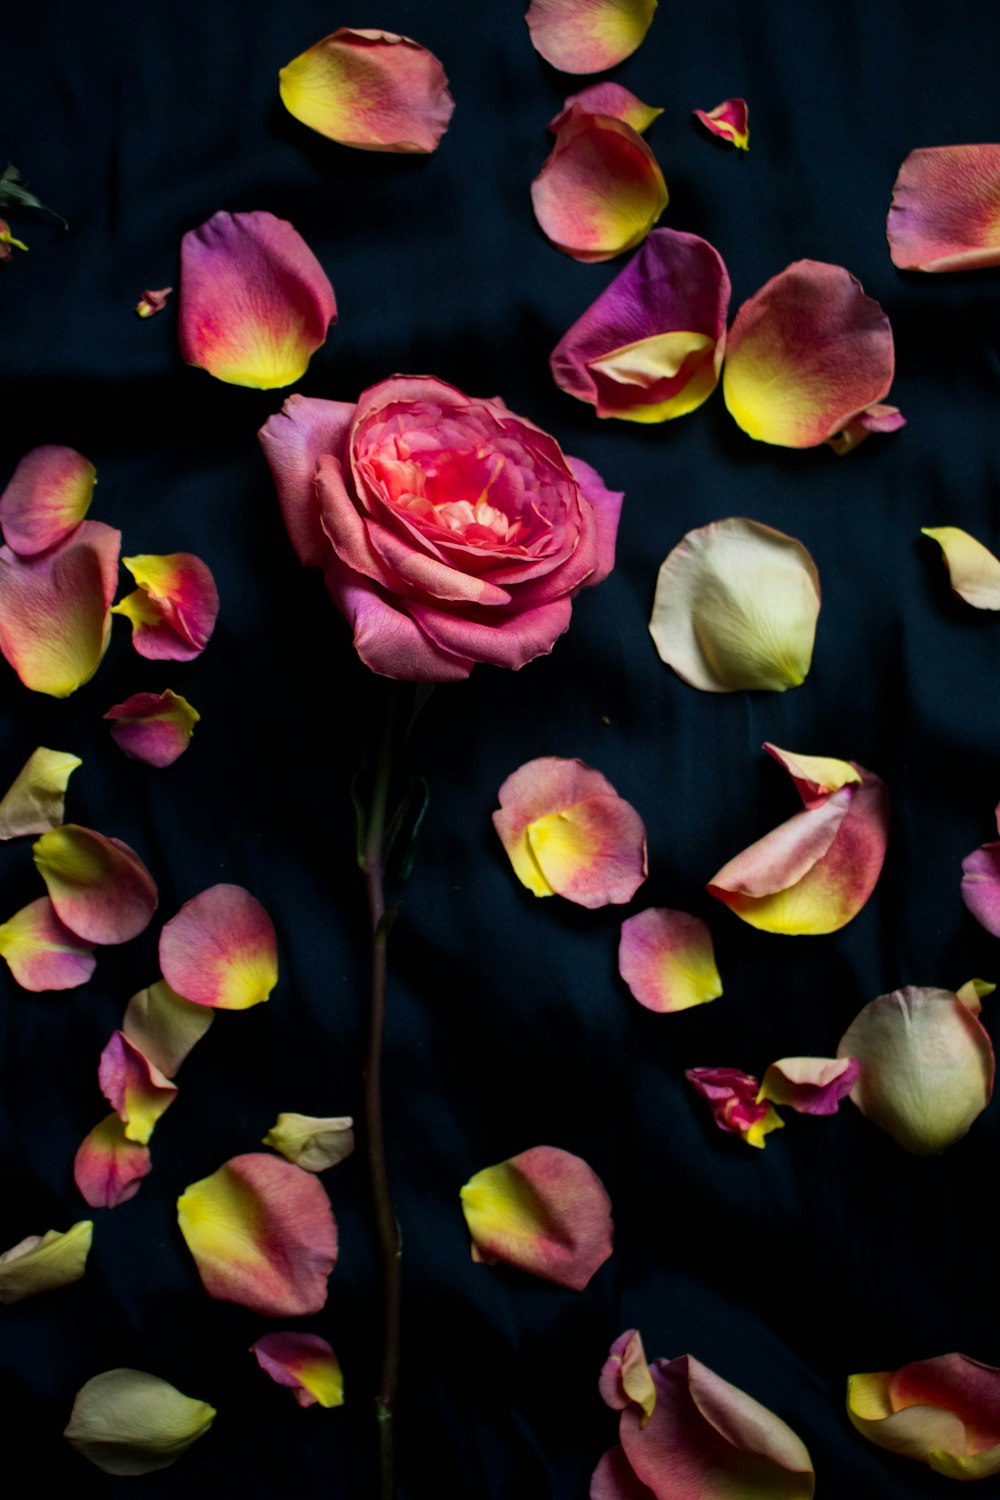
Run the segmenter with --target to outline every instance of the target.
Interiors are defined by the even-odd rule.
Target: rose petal
[[[834,436],[889,392],[894,373],[894,345],[889,321],[878,302],[864,294],[860,282],[843,267],[804,259],[790,265],[742,305],[729,332],[723,386],[726,405],[739,426],[754,439],[795,448],[814,446]]]
[[[693,115],[701,124],[715,136],[743,150],[747,150],[749,145],[748,108],[746,101],[741,98],[732,98],[724,101],[711,110],[694,109]]]
[[[641,137],[628,125],[609,116],[579,114],[571,117],[559,132],[552,151],[531,187],[532,206],[541,229],[558,249],[578,260],[592,262],[607,260],[641,243],[667,206],[669,194],[656,158]]]
[[[130,940],[146,928],[158,903],[155,883],[136,853],[125,843],[71,823],[44,834],[33,846],[33,857],[59,919],[77,936],[96,944],[117,944]]]
[[[10,1305],[30,1296],[76,1282],[84,1276],[93,1233],[93,1222],[88,1220],[76,1222],[67,1232],[48,1231],[42,1236],[30,1236],[0,1255],[0,1304]]]
[[[738,1134],[751,1146],[763,1148],[765,1135],[776,1129],[783,1128],[784,1122],[770,1104],[759,1099],[760,1087],[757,1078],[730,1067],[711,1067],[685,1070],[685,1076],[700,1095],[708,1102],[716,1123],[723,1131]]]
[[[274,479],[287,531],[300,561],[305,565],[323,567],[330,545],[322,528],[315,488],[316,472],[322,455],[340,455],[356,408],[354,404],[306,397],[296,393],[286,399],[280,413],[274,414],[260,430],[259,438]]]
[[[758,1101],[768,1100],[778,1105],[790,1107],[800,1113],[818,1115],[831,1115],[837,1113],[841,1101],[851,1092],[860,1071],[860,1064],[852,1058],[831,1059],[807,1057],[789,1057],[771,1064],[765,1073],[758,1095]]]
[[[0,218],[0,263],[12,259],[11,250],[12,246],[27,253],[29,247],[22,241],[14,237],[6,221]]]
[[[280,94],[287,111],[302,123],[341,144],[365,150],[402,153],[433,153],[446,131],[455,106],[442,65],[434,54],[410,38],[386,31],[342,27],[305,51],[280,71]]]
[[[599,1378],[599,1391],[606,1404],[616,1410],[623,1410],[632,1402],[640,1406],[646,1421],[652,1413],[656,1397],[655,1386],[647,1363],[641,1338],[637,1330],[628,1330],[617,1338],[612,1346]]]
[[[782,691],[802,684],[810,668],[820,601],[819,576],[811,555],[797,539],[748,519],[731,518],[688,532],[660,567],[649,629],[660,657],[692,686],[711,693],[749,689]]]
[[[628,1461],[623,1448],[619,1445],[603,1455],[592,1476],[589,1492],[589,1500],[657,1500],[657,1494],[637,1478]]]
[[[164,980],[180,995],[196,1004],[230,1010],[242,1010],[266,1001],[278,979],[277,942],[273,924],[261,904],[244,887],[218,883],[186,902],[174,918],[166,924],[160,937],[159,956]]]
[[[549,130],[557,134],[568,120],[579,114],[595,114],[607,116],[623,121],[639,134],[643,134],[662,112],[662,108],[648,106],[621,84],[610,80],[588,86],[579,93],[566,98],[562,109],[549,125]]]
[[[900,167],[894,186],[886,227],[891,259],[898,268],[935,272],[982,268],[1000,264],[1000,143],[923,148],[911,152]]]
[[[1000,936],[1000,842],[993,842],[982,846],[964,859],[962,863],[963,874],[961,892],[963,903],[981,925],[994,936]]]
[[[22,909],[0,926],[0,954],[7,962],[15,982],[23,988],[35,992],[70,989],[86,983],[94,972],[96,964],[91,944],[80,939],[59,920],[48,897],[42,897]]]
[[[625,492],[609,490],[596,470],[584,461],[573,457],[567,457],[567,463],[580,488],[581,495],[593,509],[595,521],[595,538],[598,556],[595,568],[587,577],[586,586],[591,587],[603,581],[614,568],[617,533]]]
[[[213,575],[205,563],[193,554],[176,553],[167,555],[144,555],[121,559],[140,587],[114,607],[112,613],[127,616],[132,626],[132,643],[137,652],[147,659],[192,660],[203,651],[214,630],[219,608],[219,598]]]
[[[966,602],[978,609],[1000,610],[1000,561],[984,546],[965,531],[954,527],[921,528],[921,533],[937,542],[941,548],[953,591]]]
[[[873,1443],[896,1453],[928,1463],[931,1468],[955,1478],[972,1480],[1000,1473],[1000,1370],[956,1353],[909,1364],[894,1372],[853,1375],[848,1380],[848,1414],[854,1427]]]
[[[158,290],[148,290],[144,291],[135,309],[139,317],[146,319],[162,311],[169,297],[173,291],[173,287],[165,287]]]
[[[90,1378],[78,1392],[64,1436],[87,1459],[109,1475],[139,1476],[169,1467],[210,1428],[217,1412],[209,1404],[187,1397],[163,1379],[143,1371],[120,1367]]]
[[[438,682],[465,680],[476,663],[471,659],[438,646],[411,617],[396,606],[381,589],[334,559],[324,568],[324,578],[329,592],[353,629],[353,643],[360,659],[374,673],[403,680]]]
[[[114,705],[102,717],[112,721],[111,736],[127,756],[158,768],[163,768],[174,763],[188,747],[194,726],[202,717],[184,698],[168,689],[161,693],[142,692],[131,695],[125,702]]]
[[[861,784],[863,779],[857,767],[851,763],[837,758],[806,755],[784,750],[769,742],[765,742],[763,748],[782,765],[792,778],[806,808],[811,809],[822,806],[832,793],[849,784]]]
[[[850,452],[869,436],[873,434],[895,432],[907,424],[898,407],[881,403],[875,403],[852,419],[841,432],[828,438],[827,443],[840,457]]]
[[[157,1122],[176,1097],[177,1088],[141,1051],[122,1031],[115,1031],[101,1055],[98,1073],[98,1079],[102,1092],[125,1126],[126,1139],[144,1144],[148,1143]]]
[[[123,1124],[114,1111],[90,1131],[78,1149],[74,1161],[74,1182],[85,1200],[92,1208],[113,1208],[133,1198],[139,1189],[141,1180],[151,1172],[152,1162],[149,1147],[127,1140]]]
[[[638,1002],[652,1011],[675,1012],[712,1001],[723,994],[722,985],[716,966],[711,935],[704,921],[685,912],[662,908],[651,908],[625,921],[622,926],[619,950],[619,973]]]
[[[292,1388],[299,1406],[308,1407],[317,1404],[329,1408],[342,1405],[344,1400],[342,1371],[332,1348],[326,1340],[313,1333],[297,1332],[274,1332],[264,1336],[251,1346],[261,1368],[278,1384]]]
[[[64,818],[65,792],[71,773],[82,764],[82,760],[68,752],[55,751],[40,747],[33,752],[0,801],[0,840],[46,832],[62,824]]]
[[[644,38],[652,21],[658,0],[531,0],[525,18],[534,48],[549,63],[562,71],[575,74],[602,71],[617,64],[636,50]]]
[[[164,1076],[172,1078],[192,1049],[205,1034],[214,1020],[214,1012],[205,1006],[195,1004],[174,992],[163,979],[135,994],[128,1003],[122,1025],[122,1032]]]
[[[289,385],[305,374],[311,356],[325,341],[329,326],[337,320],[334,292],[322,266],[291,224],[267,212],[236,213],[219,212],[199,227],[183,235],[181,246],[181,278],[179,304],[179,335],[182,358],[225,382],[264,390]]]
[[[281,1113],[263,1140],[264,1144],[277,1151],[287,1159],[307,1171],[320,1172],[339,1163],[353,1152],[355,1143],[352,1117],[315,1117],[293,1113]]]
[[[969,1008],[950,991],[932,988],[907,987],[874,999],[859,1013],[839,1043],[838,1056],[856,1058],[861,1069],[849,1096],[859,1109],[906,1150],[919,1155],[938,1154],[964,1136],[992,1096],[995,1066],[990,1038]]]
[[[997,987],[994,983],[976,978],[972,978],[956,990],[956,995],[975,1015],[979,1015],[982,1009],[981,1000],[995,992]]]
[[[21,459],[7,487],[0,496],[0,521],[7,546],[20,557],[30,557],[58,545],[77,528],[89,509],[96,480],[96,470],[89,460],[72,448],[56,445],[46,445],[32,450]]]
[[[327,1279],[337,1259],[337,1230],[327,1194],[315,1176],[279,1158],[252,1152],[232,1159],[210,1176],[188,1187],[178,1201],[178,1222],[207,1292],[215,1298],[236,1303],[266,1316],[294,1316],[315,1313],[326,1304]]]

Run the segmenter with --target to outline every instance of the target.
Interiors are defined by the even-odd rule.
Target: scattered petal
[[[957,1353],[908,1364],[896,1371],[856,1375],[848,1377],[847,1412],[854,1427],[873,1443],[892,1452],[927,1463],[935,1471],[952,1478],[969,1481],[1000,1474],[1000,1370]]]
[[[656,158],[636,130],[609,115],[573,114],[559,131],[552,151],[530,189],[535,215],[542,230],[558,249],[578,260],[588,262],[605,261],[641,243],[667,206],[669,194]]]
[[[29,248],[24,242],[14,237],[6,221],[0,218],[0,263],[12,260],[11,246],[27,253]]]
[[[652,21],[658,0],[531,0],[525,18],[534,48],[551,65],[564,72],[578,74],[602,71],[615,65],[633,53],[642,42]]]
[[[308,1407],[317,1403],[327,1409],[342,1405],[344,1400],[342,1371],[332,1348],[326,1340],[314,1334],[297,1332],[274,1332],[264,1336],[251,1346],[261,1368],[278,1384],[292,1388],[296,1400],[301,1407]]]
[[[891,259],[898,268],[935,272],[991,267],[1000,263],[1000,143],[923,148],[911,152],[900,167],[894,186],[886,227]]]
[[[876,998],[859,1013],[841,1040],[837,1056],[856,1058],[861,1069],[849,1096],[864,1115],[890,1134],[901,1147],[917,1155],[938,1154],[964,1136],[992,1096],[995,1067],[991,1040],[971,1009],[950,991],[934,988],[907,987]]]
[[[505,780],[499,791],[500,810],[493,813],[493,822],[519,880],[538,897],[557,894],[588,908],[628,903],[647,875],[645,828],[636,810],[616,793],[604,776],[575,759],[544,757],[526,763]]]
[[[158,290],[148,290],[144,291],[135,309],[139,317],[146,319],[158,313],[163,310],[169,297],[173,291],[173,287],[165,287]]]
[[[168,1079],[173,1078],[190,1051],[205,1034],[214,1020],[214,1012],[203,1005],[197,1005],[175,993],[163,979],[133,995],[127,1006],[122,1025],[123,1034]]]
[[[0,521],[7,546],[20,557],[26,558],[48,550],[63,541],[79,526],[90,506],[96,481],[96,470],[90,461],[71,447],[48,445],[33,449],[22,458],[0,500]]]
[[[606,1404],[614,1410],[623,1410],[633,1402],[640,1407],[646,1421],[652,1415],[656,1397],[655,1386],[647,1363],[641,1338],[637,1330],[627,1330],[613,1343],[599,1379],[599,1391]]]
[[[784,1123],[769,1103],[759,1099],[760,1087],[757,1078],[730,1067],[685,1069],[685,1076],[695,1089],[708,1102],[717,1125],[722,1130],[740,1135],[749,1145],[763,1148],[765,1136],[772,1131],[783,1127]]]
[[[957,996],[975,1015],[979,1015],[982,1009],[981,1000],[995,992],[997,987],[994,983],[977,978],[973,978],[961,986],[956,992]]]
[[[44,833],[63,824],[66,788],[72,772],[82,764],[82,760],[68,752],[54,751],[40,746],[31,755],[0,802],[0,841],[23,836]]]
[[[321,1172],[347,1158],[354,1150],[355,1142],[352,1117],[315,1117],[293,1113],[281,1113],[263,1140],[263,1144],[267,1145],[298,1166],[310,1172]]]
[[[85,1200],[92,1208],[113,1208],[133,1198],[138,1191],[141,1181],[151,1170],[151,1157],[148,1147],[128,1140],[125,1135],[123,1123],[114,1111],[92,1129],[78,1148],[74,1162],[74,1181]]]
[[[115,1110],[125,1127],[125,1135],[128,1140],[147,1144],[159,1119],[176,1097],[177,1088],[141,1051],[122,1031],[115,1031],[101,1055],[98,1078],[102,1093]]]
[[[876,402],[851,420],[839,433],[826,439],[827,443],[840,457],[853,450],[872,433],[888,433],[897,431],[907,424],[898,407]]]
[[[210,887],[185,903],[175,917],[164,926],[158,952],[164,980],[180,995],[196,1004],[227,1010],[244,1010],[267,1000],[278,979],[277,942],[273,924],[261,904],[245,888],[227,883]]]
[[[939,544],[948,570],[953,591],[967,603],[978,609],[1000,610],[1000,562],[993,553],[965,531],[954,527],[921,528],[921,532]]]
[[[837,1113],[840,1103],[851,1092],[860,1071],[860,1064],[854,1059],[847,1057],[832,1059],[808,1057],[789,1057],[771,1064],[764,1075],[758,1095],[758,1101],[768,1100],[777,1105],[787,1106],[802,1114],[829,1115]]]
[[[216,1415],[214,1407],[186,1396],[165,1380],[137,1369],[119,1368],[101,1373],[85,1383],[77,1394],[64,1436],[82,1455],[106,1473],[127,1476],[143,1475],[169,1467],[209,1430]]]
[[[144,864],[126,843],[69,823],[46,833],[33,845],[33,857],[59,919],[77,936],[96,944],[118,944],[134,938],[147,927],[157,905],[157,888]]]
[[[127,616],[132,626],[132,643],[137,652],[147,659],[192,660],[202,653],[213,632],[219,609],[219,598],[213,575],[205,562],[192,554],[176,553],[167,555],[144,555],[121,559],[140,587],[113,608],[112,613]]]
[[[703,920],[684,912],[663,908],[651,908],[627,919],[622,926],[619,953],[619,972],[637,1001],[648,1009],[660,1012],[676,1012],[714,1000],[724,993],[716,966],[711,935]]]
[[[604,115],[624,122],[641,136],[662,112],[662,108],[648,106],[626,88],[616,82],[605,81],[588,86],[579,93],[567,98],[561,111],[549,124],[549,130],[556,134],[572,118],[579,114]]]
[[[863,783],[861,773],[855,765],[837,758],[804,755],[784,750],[768,741],[762,746],[790,775],[807,809],[823,806],[832,793],[846,785]]]
[[[327,1300],[327,1279],[337,1260],[337,1229],[327,1194],[315,1176],[279,1158],[259,1153],[236,1156],[210,1176],[188,1187],[178,1201],[178,1222],[207,1292],[215,1298],[236,1303],[266,1316],[298,1316],[318,1312]]]
[[[202,717],[186,699],[168,689],[159,694],[147,692],[133,694],[125,702],[115,705],[102,716],[112,721],[111,736],[127,756],[158,768],[163,768],[174,763],[188,747],[194,726]]]
[[[30,1236],[0,1255],[0,1304],[13,1304],[27,1297],[76,1282],[83,1277],[92,1240],[93,1222],[88,1220],[76,1222],[66,1233],[50,1230],[41,1236]]]
[[[746,101],[740,98],[727,99],[710,111],[695,109],[692,114],[701,124],[715,136],[743,150],[747,150],[749,144],[748,107]]]
[[[964,859],[962,863],[963,874],[961,892],[963,903],[981,925],[994,936],[1000,936],[1000,842],[996,841],[983,845]]]
[[[91,944],[80,939],[59,920],[48,897],[42,897],[22,909],[0,926],[0,955],[5,959],[17,984],[23,988],[35,992],[70,989],[86,983],[94,972],[96,964]]]

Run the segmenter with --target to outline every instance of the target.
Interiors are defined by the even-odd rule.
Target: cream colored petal
[[[51,1230],[42,1236],[30,1236],[0,1255],[0,1304],[12,1304],[26,1297],[73,1283],[83,1277],[92,1240],[93,1222],[80,1221],[63,1233]]]
[[[977,609],[1000,610],[1000,561],[983,545],[965,531],[954,527],[935,528],[922,528],[922,533],[938,543],[941,548],[950,577],[952,590],[966,602]]]
[[[320,1172],[339,1163],[353,1152],[355,1143],[352,1117],[315,1117],[293,1113],[281,1113],[263,1140],[263,1144],[271,1147],[296,1165],[310,1172]]]
[[[169,1467],[209,1429],[217,1412],[208,1404],[187,1397],[166,1381],[146,1372],[120,1367],[92,1377],[78,1392],[64,1436],[81,1454],[106,1473],[133,1477]]]

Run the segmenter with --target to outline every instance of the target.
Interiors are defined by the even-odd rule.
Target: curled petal
[[[149,1141],[158,1120],[176,1097],[177,1089],[122,1031],[116,1031],[101,1054],[98,1077],[102,1093],[115,1110],[125,1127],[126,1138],[144,1145]]]
[[[875,403],[852,419],[843,430],[825,440],[839,456],[843,456],[855,448],[870,435],[897,431],[907,424],[898,407],[881,403]]]
[[[102,717],[112,721],[111,736],[127,756],[158,768],[163,768],[174,763],[188,747],[194,726],[202,717],[184,698],[168,689],[159,694],[147,692],[133,694],[124,702],[113,706]]]
[[[475,1174],[461,1190],[462,1208],[472,1240],[472,1260],[489,1264],[504,1262],[549,1281],[580,1291],[612,1253],[611,1203],[601,1181],[585,1161],[559,1148],[539,1146]]]
[[[188,1187],[178,1202],[178,1222],[207,1292],[215,1298],[236,1303],[266,1316],[298,1316],[317,1312],[326,1304],[327,1279],[337,1259],[337,1230],[327,1194],[315,1176],[275,1157],[252,1152],[232,1159],[210,1176]]]
[[[47,1231],[43,1236],[30,1236],[0,1255],[0,1304],[12,1304],[30,1296],[76,1282],[83,1277],[92,1240],[93,1222],[88,1220],[76,1223],[67,1232]]]
[[[214,1012],[203,1005],[197,1005],[175,993],[163,979],[135,994],[127,1006],[122,1025],[123,1034],[167,1079],[172,1078],[196,1043],[204,1036],[214,1020]]]
[[[17,984],[30,991],[39,992],[75,988],[87,982],[96,966],[92,945],[78,937],[60,921],[48,897],[42,897],[22,909],[0,926],[0,955],[5,959]]]
[[[148,290],[144,291],[135,309],[139,317],[146,319],[158,313],[163,310],[169,297],[173,291],[173,287],[165,287],[158,290]]]
[[[776,1129],[782,1128],[784,1123],[770,1104],[760,1099],[760,1085],[756,1078],[730,1067],[685,1069],[685,1076],[700,1095],[708,1102],[717,1125],[722,1130],[740,1135],[750,1146],[763,1148],[765,1135]]]
[[[981,1000],[995,992],[997,987],[994,983],[977,978],[973,978],[957,989],[956,995],[975,1015],[979,1015],[982,1009]]]
[[[747,150],[749,145],[748,106],[743,98],[733,98],[724,101],[710,111],[698,109],[693,111],[694,117],[715,136],[743,150]]]
[[[329,542],[322,527],[315,483],[318,466],[323,455],[341,453],[356,408],[355,404],[307,397],[294,393],[286,399],[280,412],[273,415],[260,430],[259,438],[273,476],[287,531],[300,561],[305,565],[322,567],[329,549]]]
[[[144,555],[121,559],[140,587],[114,607],[112,613],[127,616],[132,626],[132,642],[137,652],[148,659],[193,660],[203,651],[214,630],[219,608],[219,598],[213,575],[205,563],[193,554],[177,553],[166,555]]]
[[[293,226],[267,212],[236,213],[219,212],[198,228],[182,236],[179,333],[182,358],[224,382],[261,389],[281,388],[299,379],[307,369],[311,355],[324,343],[329,325],[337,320],[334,291],[320,264]]]
[[[763,1078],[757,1100],[768,1100],[778,1105],[790,1107],[801,1114],[831,1115],[836,1113],[842,1100],[850,1093],[858,1077],[860,1066],[856,1060],[848,1057],[833,1059],[806,1057],[783,1058],[770,1065]]]
[[[29,247],[23,242],[13,236],[9,226],[5,220],[0,219],[0,264],[12,259],[11,246],[27,253]]]
[[[175,917],[165,925],[160,939],[159,952],[162,975],[175,992],[194,1003],[219,1009],[242,1010],[266,1001],[278,979],[276,935],[272,922],[261,904],[243,887],[221,883],[202,892],[184,904]]]
[[[355,1143],[352,1117],[315,1117],[293,1113],[282,1113],[263,1140],[264,1144],[277,1151],[288,1160],[307,1171],[320,1172],[339,1163],[353,1152]]]
[[[647,1363],[641,1338],[637,1330],[627,1330],[613,1344],[599,1377],[599,1391],[606,1404],[616,1410],[623,1410],[633,1402],[640,1407],[646,1420],[651,1416],[656,1400],[655,1386]]]
[[[724,992],[716,966],[711,935],[707,926],[701,919],[687,913],[664,908],[652,908],[626,920],[622,926],[619,953],[619,972],[637,1001],[648,1009],[661,1012],[675,1012],[714,1000]]]
[[[0,841],[27,835],[44,833],[62,824],[64,817],[65,792],[71,773],[82,764],[81,759],[67,752],[61,752],[39,747],[30,756],[0,802]]]
[[[978,609],[1000,610],[1000,561],[984,546],[965,531],[955,527],[921,528],[922,534],[937,542],[942,551],[953,591],[967,603]]]
[[[954,993],[942,989],[909,987],[876,998],[860,1012],[841,1040],[837,1056],[856,1058],[860,1071],[849,1096],[866,1117],[888,1132],[901,1147],[919,1156],[939,1153],[964,1136],[992,1096],[995,1068],[993,1051],[988,1035],[972,1011]]]
[[[723,380],[725,403],[738,425],[754,439],[795,448],[814,446],[836,435],[889,392],[894,372],[894,347],[890,323],[878,302],[864,294],[861,284],[844,267],[806,260],[791,264],[742,305],[729,332]]]
[[[557,134],[568,120],[579,114],[599,114],[620,120],[642,135],[662,112],[662,108],[648,106],[622,85],[612,81],[606,81],[588,86],[579,93],[566,99],[562,109],[549,125],[550,131]]]
[[[89,460],[72,448],[55,445],[34,448],[21,459],[7,487],[0,496],[0,523],[7,546],[20,557],[29,557],[56,546],[76,529],[89,509],[96,480],[96,470]]]
[[[896,267],[932,272],[983,268],[1000,264],[1000,143],[924,148],[911,152],[898,171],[886,226],[891,258]]]
[[[853,1375],[848,1380],[847,1411],[853,1426],[866,1438],[889,1451],[927,1463],[932,1469],[956,1479],[973,1480],[1000,1474],[1000,1371],[956,1352],[909,1364],[896,1371]]]
[[[296,1400],[301,1407],[308,1407],[317,1404],[329,1408],[342,1405],[344,1399],[342,1370],[330,1344],[318,1335],[302,1332],[276,1332],[260,1338],[251,1348],[261,1368],[278,1384],[292,1388]]]
[[[33,846],[33,857],[59,919],[77,936],[96,944],[117,944],[130,940],[146,928],[158,903],[155,883],[144,865],[129,845],[77,825],[68,824],[47,832]]]
[[[554,148],[531,187],[532,204],[539,226],[556,247],[579,261],[594,262],[607,260],[641,243],[667,206],[669,194],[656,158],[641,137],[630,126],[612,116],[574,114],[559,131]]]
[[[744,518],[730,518],[689,532],[667,557],[660,568],[649,629],[660,657],[689,684],[704,691],[726,692],[750,689],[782,691],[803,683],[811,664],[820,599],[819,577],[811,555],[797,539]]]
[[[85,1200],[92,1208],[113,1208],[133,1198],[138,1191],[142,1180],[151,1170],[151,1157],[148,1147],[128,1140],[119,1116],[114,1111],[90,1131],[77,1151],[74,1162],[74,1181]]]
[[[657,0],[531,0],[525,18],[534,48],[551,65],[564,72],[577,74],[596,72],[612,67],[633,53],[644,39],[653,18]]]
[[[805,807],[809,809],[822,806],[832,793],[849,784],[861,785],[863,777],[857,767],[851,763],[837,758],[806,755],[784,750],[766,741],[762,747],[788,772],[801,796]]]
[[[1000,936],[1000,842],[993,842],[982,846],[964,859],[962,863],[963,875],[961,885],[961,894],[963,903],[981,925],[994,936]]]
[[[125,1476],[140,1476],[169,1467],[209,1430],[217,1412],[209,1404],[189,1398],[160,1377],[135,1369],[119,1368],[101,1373],[85,1383],[77,1394],[64,1436],[81,1454],[106,1473]]]
[[[412,40],[389,31],[341,28],[306,50],[280,71],[280,95],[287,110],[304,125],[342,144],[364,150],[400,153],[427,153],[435,151],[448,126],[454,107],[442,66],[434,54]]]

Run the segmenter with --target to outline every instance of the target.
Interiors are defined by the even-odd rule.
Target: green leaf
[[[67,221],[60,215],[48,207],[24,186],[24,180],[20,171],[10,162],[0,175],[0,207],[13,206],[37,210],[50,215],[62,224],[64,228],[68,229]]]

